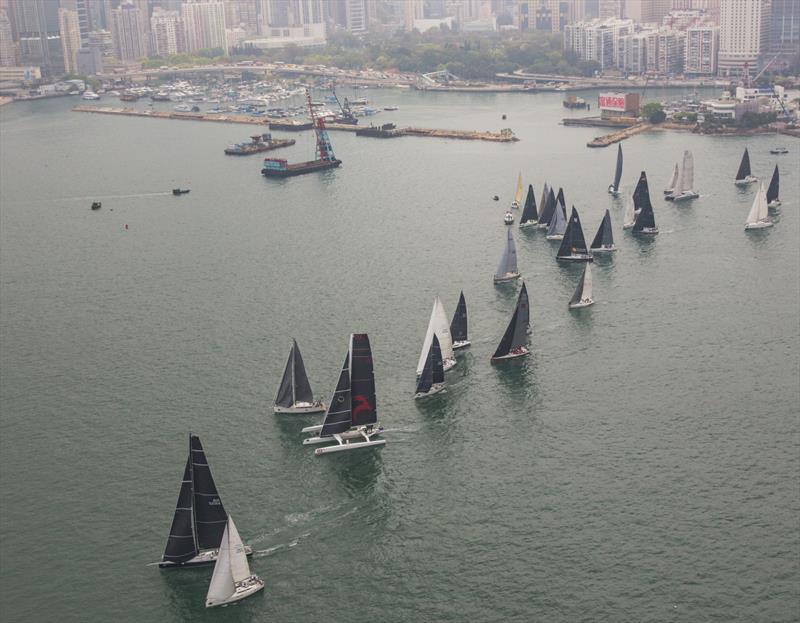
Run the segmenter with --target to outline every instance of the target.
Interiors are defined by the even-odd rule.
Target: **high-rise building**
[[[769,48],[771,53],[776,54],[793,55],[800,54],[800,0],[772,0],[772,23]]]
[[[620,37],[618,42],[617,53],[617,67],[625,72],[633,74],[644,74],[647,70],[647,61],[648,39],[656,37],[656,30],[638,32]]]
[[[345,4],[346,14],[346,27],[348,31],[353,33],[364,32],[368,30],[368,18],[366,0],[346,0]]]
[[[672,0],[671,10],[701,10],[705,15],[719,25],[720,5],[721,0]]]
[[[150,19],[151,25],[151,50],[153,55],[164,57],[186,52],[185,32],[181,16],[177,11],[166,11],[156,7]]]
[[[625,0],[624,7],[625,17],[631,19],[640,24],[645,23],[660,23],[663,18],[671,9],[671,0]]]
[[[123,4],[110,12],[111,18],[111,30],[116,58],[123,63],[133,61],[147,56],[147,50],[146,37],[140,17],[140,9],[132,4]]]
[[[14,40],[13,32],[11,22],[5,10],[0,10],[0,66],[11,67],[18,65],[18,53],[17,46]]]
[[[414,27],[414,20],[424,19],[424,4],[423,0],[406,0],[403,5],[403,9],[404,27],[406,31],[411,31]]]
[[[63,69],[63,58],[59,33],[58,9],[59,4],[50,0],[13,0],[9,4],[14,23],[12,27],[15,32],[19,44],[20,60],[22,65],[40,66],[44,75],[59,74]]]
[[[564,31],[564,43],[566,48],[574,50],[580,59],[597,61],[603,69],[617,66],[619,42],[621,38],[634,32],[634,24],[632,20],[611,18],[606,20],[597,19],[566,25]]]
[[[80,47],[85,47],[88,43],[88,34],[92,29],[92,25],[89,0],[60,0],[60,8],[73,11],[77,14],[80,40]]]
[[[684,73],[688,75],[716,75],[719,43],[719,27],[711,23],[704,25],[691,26],[686,31],[686,47]]]
[[[598,0],[599,14],[599,19],[617,18],[621,18],[624,12],[623,8],[624,0]]]
[[[585,0],[520,0],[518,5],[519,27],[523,30],[538,30],[554,32],[563,31],[566,24],[573,23],[583,20],[585,15]]]
[[[657,38],[657,45],[655,71],[660,74],[667,75],[679,74],[683,72],[686,36],[684,32],[663,28],[658,31]]]
[[[769,0],[726,0],[720,4],[720,42],[718,66],[721,75],[743,75],[757,69],[767,50],[771,21]]]
[[[225,28],[225,13],[223,3],[219,0],[193,0],[182,5],[181,11],[186,37],[186,46],[188,53],[203,49],[221,48],[228,52]]]
[[[58,12],[59,22],[59,30],[65,69],[66,73],[77,73],[77,68],[76,59],[78,50],[81,48],[81,43],[78,12],[62,8],[59,8]]]

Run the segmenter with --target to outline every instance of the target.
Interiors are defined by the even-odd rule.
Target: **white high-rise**
[[[752,74],[757,69],[768,46],[770,22],[770,0],[726,0],[720,4],[720,41],[718,66],[720,75],[740,75],[745,73],[745,69]]]
[[[717,62],[719,42],[719,28],[713,24],[701,24],[690,27],[686,30],[686,52],[684,73],[694,75],[714,75],[717,70]]]
[[[181,53],[186,52],[185,41],[185,34],[183,24],[180,15],[177,11],[166,11],[157,7],[153,13],[150,20],[151,25],[152,49],[154,54],[158,56],[164,57]]]
[[[221,0],[194,0],[183,4],[180,8],[186,36],[186,46],[188,53],[203,49],[223,48],[226,52],[228,48],[225,27],[225,8]]]

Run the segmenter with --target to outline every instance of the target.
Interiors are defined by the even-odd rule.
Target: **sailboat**
[[[559,204],[566,215],[566,207],[564,193],[563,188],[560,187],[556,197],[556,202],[558,206]]]
[[[299,348],[295,339],[293,337],[292,345],[274,403],[274,413],[313,413],[325,411],[325,404],[320,400],[314,400],[313,395]]]
[[[538,228],[547,228],[551,220],[557,204],[555,194],[551,186],[548,191],[547,198],[544,200],[542,209],[539,217]]]
[[[455,350],[467,347],[471,344],[468,338],[468,325],[467,310],[464,295],[462,290],[450,327],[450,332],[453,343],[453,349]]]
[[[646,172],[642,171],[639,179],[633,193],[634,207],[634,212],[637,216],[641,209],[646,197],[646,201],[649,201],[649,187],[647,179]]]
[[[586,247],[586,243],[578,214],[574,206],[560,247],[556,255],[556,260],[573,261],[593,261],[593,257]]]
[[[207,608],[221,606],[239,601],[263,589],[265,583],[256,575],[251,573],[247,559],[246,551],[232,517],[228,515],[222,538],[218,556],[210,583],[205,604]]]
[[[623,219],[623,229],[628,229],[632,228],[635,222],[635,205],[633,193],[626,192],[626,198]],[[628,186],[628,191],[630,190]]]
[[[613,183],[609,185],[608,192],[614,196],[619,196],[619,184],[621,179],[623,164],[623,156],[621,146],[619,142],[618,147],[614,179]]]
[[[542,192],[538,206],[540,211],[544,211],[549,192],[549,187],[546,181],[542,187]],[[541,212],[538,219],[541,221]]]
[[[751,174],[751,170],[749,154],[747,148],[745,148],[734,183],[738,186],[745,186],[757,181],[759,180]]]
[[[780,206],[781,202],[779,198],[779,172],[778,165],[776,165],[768,188],[766,193],[766,197],[768,208],[776,208]]]
[[[514,223],[514,218],[513,214],[510,210],[506,210],[505,214],[504,215],[503,220],[506,225],[510,225]]]
[[[164,553],[158,567],[165,568],[208,564],[216,562],[227,519],[227,515],[218,493],[199,437],[189,434],[189,452],[173,519]],[[245,553],[249,555],[253,552],[249,547],[245,547]]]
[[[617,250],[614,244],[610,213],[608,209],[607,209],[594,239],[589,250],[594,254],[600,252],[612,252]]]
[[[520,274],[518,271],[516,249],[513,237],[510,229],[508,229],[506,243],[499,263],[493,278],[494,283],[507,282],[519,278]]]
[[[418,399],[430,396],[444,390],[445,386],[444,372],[442,354],[438,338],[434,335],[429,348],[422,373],[419,377],[414,398]]]
[[[694,173],[693,156],[690,150],[685,150],[684,152],[681,170],[674,192],[666,197],[668,200],[679,201],[687,200],[699,197],[699,194],[693,189],[694,179]]]
[[[383,432],[383,427],[377,425],[376,398],[372,354],[368,334],[354,334],[350,336],[349,346],[335,391],[332,397],[322,425],[304,427],[301,432],[310,432],[318,434],[303,440],[304,445],[336,442],[336,444],[315,449],[315,455],[319,456],[328,453],[385,445],[385,440],[374,438]]]
[[[549,240],[562,240],[567,226],[566,216],[565,211],[560,202],[557,202],[556,208],[554,211],[546,233],[546,238]]]
[[[437,294],[434,300],[433,307],[426,332],[420,357],[417,368],[417,376],[421,375],[423,371],[427,354],[434,336],[438,337],[442,353],[444,370],[447,371],[456,365],[456,361],[453,350],[453,342],[443,304]]]
[[[576,309],[586,307],[595,303],[592,297],[592,284],[591,265],[586,263],[579,282],[573,295],[568,304],[569,309]]]
[[[639,196],[639,211],[636,217],[632,230],[633,234],[654,235],[660,233],[655,223],[654,214],[646,181],[646,177],[644,172],[641,173],[645,181]]]
[[[663,191],[664,195],[672,195],[674,192],[677,184],[679,173],[679,167],[678,163],[675,163],[674,169],[672,174],[667,184],[667,185]]]
[[[538,216],[534,193],[533,186],[529,185],[522,214],[520,220],[520,228],[536,225],[538,222]]]
[[[522,200],[523,190],[523,183],[521,173],[519,171],[516,189],[514,199],[511,204],[511,208],[515,209],[519,208]]]
[[[774,224],[768,215],[768,208],[766,194],[763,183],[761,183],[747,218],[745,225],[745,230],[760,229],[773,226]]]
[[[503,336],[496,350],[491,359],[492,363],[504,360],[523,356],[530,353],[526,346],[529,329],[529,304],[527,290],[525,284],[523,283],[514,312]]]

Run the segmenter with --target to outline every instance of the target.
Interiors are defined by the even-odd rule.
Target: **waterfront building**
[[[140,17],[140,9],[132,4],[123,4],[110,12],[111,18],[111,32],[116,59],[123,63],[128,63],[147,56],[146,35],[142,28],[142,23]]]
[[[632,74],[644,74],[647,70],[647,60],[648,42],[657,38],[657,31],[652,29],[650,30],[645,30],[620,37],[618,42],[617,51],[617,67],[624,72]]]
[[[757,72],[767,50],[771,22],[769,0],[726,0],[720,6],[720,40],[718,70],[721,75],[741,75]]]
[[[151,49],[154,55],[164,57],[171,55],[187,52],[183,22],[180,15],[177,11],[166,11],[156,7],[150,19],[151,25]]]
[[[597,19],[566,25],[564,31],[564,43],[566,48],[574,50],[580,59],[597,61],[603,69],[613,67],[617,64],[619,39],[634,32],[634,25],[632,20],[611,19]]]
[[[58,11],[60,39],[64,61],[64,65],[66,73],[77,73],[76,55],[81,46],[81,39],[77,12],[59,7]]]
[[[657,38],[657,54],[655,68],[656,72],[663,75],[672,75],[683,73],[686,34],[682,32],[663,28],[658,31]]]
[[[18,47],[14,40],[11,22],[5,10],[0,10],[0,66],[5,67],[12,67],[17,66],[19,62]]]
[[[28,84],[36,82],[42,79],[42,75],[41,68],[37,66],[0,66],[0,83],[11,82],[9,83]]]
[[[220,48],[227,52],[228,48],[225,27],[225,10],[221,0],[194,0],[184,3],[181,7],[181,15],[185,31],[186,45],[187,52],[194,52],[198,50]]]
[[[692,76],[715,75],[717,71],[717,61],[719,45],[719,27],[712,24],[692,26],[686,30],[686,47],[684,73]]]
[[[350,32],[357,33],[362,33],[368,30],[370,17],[368,13],[368,5],[367,0],[329,0],[323,5],[328,13],[328,18],[329,22]]]
[[[60,0],[60,8],[73,11],[77,14],[79,38],[79,48],[85,47],[88,43],[89,32],[92,30],[91,25],[91,17],[89,5],[89,0]]]

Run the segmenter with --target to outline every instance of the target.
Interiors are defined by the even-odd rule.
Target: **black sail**
[[[537,221],[538,219],[537,210],[534,193],[533,186],[529,185],[523,210],[520,221],[521,224],[530,221]]]
[[[619,184],[621,179],[623,164],[623,158],[621,146],[621,142],[618,146],[618,151],[616,165],[614,180],[613,185],[613,189],[615,192],[619,190]]]
[[[492,358],[498,358],[506,356],[514,349],[525,345],[527,340],[529,309],[528,297],[525,285],[523,284],[514,312],[503,336]]]
[[[285,407],[291,407],[294,402],[292,378],[293,366],[293,361],[295,353],[295,347],[294,343],[288,357],[275,401],[275,405]]]
[[[736,180],[742,180],[751,175],[751,168],[748,149],[745,148],[736,176]]]
[[[302,356],[296,341],[293,340],[294,362],[294,382],[295,386],[294,391],[295,397],[295,401],[309,402],[313,402],[313,395],[303,362]]]
[[[766,194],[767,202],[769,203],[779,198],[779,172],[778,165],[776,165],[773,174]]]
[[[450,331],[453,342],[464,341],[468,341],[468,327],[467,310],[464,296],[462,290],[450,327]]]
[[[649,203],[649,188],[646,173],[642,171],[638,182],[634,190],[633,195],[634,207],[636,211],[641,210],[643,202],[646,201]]]
[[[591,249],[598,249],[604,246],[609,246],[613,245],[613,234],[611,224],[611,219],[609,210],[607,209],[594,239],[591,245]]]
[[[350,355],[349,350],[344,361],[339,380],[327,410],[322,428],[320,432],[320,436],[329,436],[347,431],[351,426],[351,397],[350,374]]]
[[[191,435],[191,450],[192,472],[194,487],[194,511],[197,539],[199,549],[214,549],[219,548],[227,522],[227,514],[219,496],[201,443],[197,436]]]
[[[434,334],[423,371],[418,381],[416,392],[423,394],[429,392],[434,383],[444,383],[444,374],[443,363],[440,345],[438,337]]]
[[[584,235],[577,211],[573,205],[572,210],[561,245],[557,253],[557,257],[567,257],[576,254],[588,254]]]
[[[634,233],[642,232],[644,228],[655,229],[656,225],[655,222],[653,209],[649,199],[649,194],[643,203],[642,208],[638,215],[636,217],[632,231]]]
[[[548,184],[545,182],[542,189],[542,192],[539,204],[539,209],[543,211],[545,208],[545,204],[547,200],[549,189]]]
[[[193,506],[192,468],[191,461],[188,457],[172,523],[162,560],[166,562],[179,563],[185,562],[196,556],[198,552],[193,526]]]
[[[351,374],[352,426],[370,425],[377,422],[376,399],[372,354],[368,334],[351,334]]]
[[[550,188],[543,208],[539,219],[539,223],[549,223],[552,218],[556,205],[556,197],[554,192],[552,188]]]
[[[583,296],[584,285],[585,281],[588,264],[585,265],[580,279],[578,283],[575,291],[572,297],[569,302],[569,306],[580,302]]]
[[[566,216],[565,196],[564,198],[564,195],[563,188],[560,187],[556,198],[556,202],[561,206]]]

